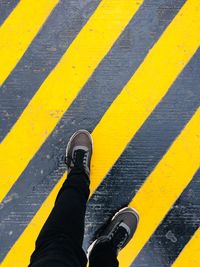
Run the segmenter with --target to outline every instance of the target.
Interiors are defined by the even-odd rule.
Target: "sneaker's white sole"
[[[89,262],[89,258],[92,250],[94,246],[97,241],[97,238],[96,240],[92,242],[92,243],[88,248],[86,254],[88,260]]]

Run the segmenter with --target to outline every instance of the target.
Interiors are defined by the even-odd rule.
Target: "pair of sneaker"
[[[139,217],[137,213],[134,209],[129,207],[125,207],[117,212],[102,232],[100,236],[92,243],[88,250],[88,257],[100,246],[105,242],[109,242],[113,249],[116,253],[116,255],[126,246],[133,236],[136,230],[138,223]],[[91,136],[89,132],[85,130],[79,130],[73,134],[68,143],[66,151],[66,158],[67,170],[69,174],[71,170],[74,167],[84,171],[87,175],[89,179],[90,175],[90,165],[93,149],[93,141]]]

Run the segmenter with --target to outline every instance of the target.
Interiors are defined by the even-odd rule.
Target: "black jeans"
[[[86,267],[87,263],[87,259],[85,253],[82,248],[82,245],[84,233],[84,221],[86,205],[89,195],[89,180],[86,174],[80,170],[72,170],[59,192],[53,209],[43,227],[36,241],[36,247],[31,257],[30,263],[29,267]],[[90,267],[117,267],[119,264],[114,252],[109,244],[104,244],[104,245],[95,250],[91,255],[90,260]]]

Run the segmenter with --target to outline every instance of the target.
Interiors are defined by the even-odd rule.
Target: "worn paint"
[[[128,80],[137,73],[148,57],[148,51],[161,42],[167,26],[173,24],[173,19],[185,1],[181,0],[176,1],[160,0],[162,1],[146,0],[130,22],[108,54],[94,71],[82,90],[65,113],[58,118],[58,123],[37,153],[33,153],[33,157],[20,176],[16,176],[16,181],[0,206],[0,242],[4,244],[0,251],[1,260],[5,256],[11,246],[17,240],[15,245],[5,259],[3,266],[12,266],[14,260],[17,266],[22,266],[29,261],[29,255],[34,247],[34,241],[41,226],[52,207],[56,193],[59,189],[65,176],[60,181],[52,192],[51,191],[65,171],[63,160],[64,151],[67,140],[74,131],[79,128],[86,128],[94,133],[102,122],[100,118],[108,116],[106,110],[111,111],[116,104],[114,100],[122,97],[121,90],[127,88]],[[123,148],[115,147],[116,142],[110,142],[120,134],[119,129],[111,131],[105,146],[101,148],[102,136],[107,134],[114,124],[125,118],[131,118],[126,125],[128,130],[130,125],[136,125],[134,113],[130,115],[129,111],[134,109],[129,106],[123,105],[123,113],[119,102],[115,109],[117,117],[114,112],[106,124],[102,124],[105,129],[95,137],[96,147],[92,170],[92,183],[91,188],[93,192],[108,172],[108,174],[89,201],[86,217],[86,232],[84,246],[87,247],[88,243],[94,236],[94,232],[120,207],[130,202],[133,196],[138,196],[137,192],[156,166],[165,153],[170,152],[169,148],[196,111],[199,105],[199,52],[194,52],[185,55],[185,60],[179,71],[174,72],[175,68],[168,72],[168,67],[163,81],[159,82],[161,88],[168,78],[168,73],[173,77],[174,84],[168,85],[165,96],[154,111],[141,122],[141,126],[128,137],[125,130],[120,137]],[[40,88],[47,77],[73,42],[73,40],[94,11],[100,1],[76,1],[70,0],[68,6],[65,1],[61,1],[44,25],[19,62],[10,74],[0,90],[0,100],[1,128],[0,137],[2,141],[15,124],[23,111]],[[181,202],[186,211],[191,206],[190,213],[193,218],[191,226],[188,230],[186,238],[182,239],[179,232],[175,231],[176,213],[169,213],[172,219],[170,227],[154,240],[154,244],[158,247],[159,255],[153,254],[158,267],[167,267],[173,262],[194,233],[198,224],[197,213],[199,204],[198,197],[196,201]],[[148,246],[139,254],[132,266],[143,266],[139,260],[143,258],[145,267],[151,264],[148,258],[154,251],[152,246]],[[182,267],[183,262],[189,266],[195,247],[191,242],[189,253],[184,253],[180,255]],[[165,43],[154,61],[160,64],[158,68],[160,73],[161,60],[169,47]],[[198,172],[185,190],[193,195],[198,176]],[[170,222],[164,219],[163,224],[159,218],[160,228],[164,225],[169,226]],[[183,213],[183,222],[189,226],[190,222]],[[183,35],[187,33],[187,22],[183,28]],[[155,67],[151,72],[155,78],[156,64],[151,64]],[[179,248],[173,254],[173,243]],[[25,245],[28,249],[26,255],[22,255]],[[14,6],[14,1],[10,1],[10,12]],[[35,216],[36,212],[47,196],[47,199]],[[109,157],[109,153],[116,154],[116,159]],[[108,165],[104,164],[105,160],[104,154],[109,161]],[[174,45],[179,39],[172,37]],[[125,261],[121,260],[121,266],[126,266]],[[136,107],[140,110],[141,104],[137,103]],[[178,61],[179,53],[173,58]],[[154,88],[158,88],[156,82],[160,79],[156,79]],[[184,191],[179,200],[184,198]],[[176,201],[173,207],[177,212],[176,205]],[[161,243],[161,238],[168,241]],[[147,78],[143,71],[141,76]],[[126,104],[132,100],[127,98]],[[130,255],[127,251],[127,261]],[[174,170],[179,167],[175,165]],[[147,253],[142,254],[146,249]],[[8,12],[4,17],[8,17]]]

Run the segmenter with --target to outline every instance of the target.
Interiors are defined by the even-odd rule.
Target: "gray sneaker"
[[[137,213],[134,209],[127,207],[125,207],[117,212],[111,220],[110,222],[105,229],[104,229],[99,238],[98,238],[92,243],[88,249],[88,258],[90,257],[91,253],[92,253],[97,249],[99,245],[103,244],[105,242],[109,242],[116,253],[117,256],[119,252],[119,251],[125,247],[131,239],[136,231],[139,219],[139,217]]]
[[[71,137],[68,143],[66,150],[66,162],[68,174],[69,174],[72,169],[76,168],[80,170],[84,170],[85,172],[88,176],[89,178],[90,172],[90,165],[93,148],[93,142],[92,137],[90,134],[87,130],[77,130]]]

